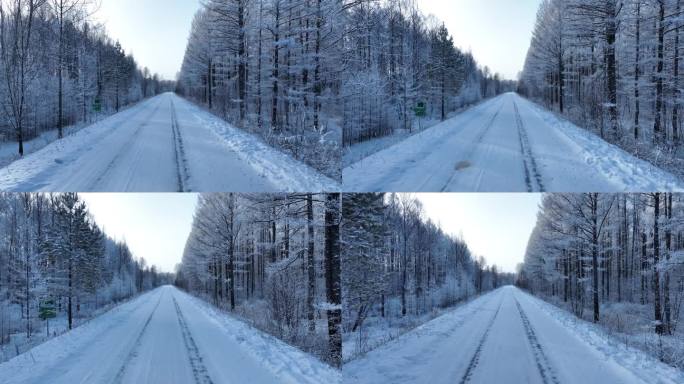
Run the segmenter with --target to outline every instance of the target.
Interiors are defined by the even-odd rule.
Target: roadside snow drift
[[[346,192],[389,191],[418,192],[602,192],[625,192],[684,191],[684,182],[651,164],[636,158],[590,133],[558,118],[553,114],[513,93],[508,93],[481,104],[453,118],[353,164],[343,170],[343,187]]]
[[[532,383],[557,384],[574,383],[597,384],[647,383],[671,384],[684,382],[684,373],[666,365],[638,351],[610,341],[609,336],[599,334],[581,323],[568,321],[569,315],[513,287],[504,287],[481,297],[404,335],[393,341],[344,366],[345,383],[432,383],[436,384],[471,383]]]
[[[157,289],[118,307],[66,334],[57,337],[5,363],[0,366],[0,382],[7,384],[137,383],[162,384],[211,383],[215,384],[246,383],[341,383],[341,373],[299,350],[253,328],[216,311],[209,305],[168,285]]]
[[[94,124],[0,169],[0,190],[11,191],[91,192],[177,192],[188,191],[211,192],[245,192],[338,191],[339,184],[263,142],[260,138],[240,130],[172,93],[167,93],[150,99]]]

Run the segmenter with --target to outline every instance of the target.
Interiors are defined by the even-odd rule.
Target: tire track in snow
[[[466,371],[461,379],[459,383],[464,384],[468,383],[472,378],[473,374],[479,363],[481,354],[490,332],[497,318],[501,308],[503,301],[503,297],[500,302],[494,315],[488,324],[486,329],[482,337],[479,342],[476,350],[467,367]]]
[[[157,302],[154,307],[143,326],[136,339],[132,348],[129,352],[125,359],[112,383],[123,383],[124,373],[125,375],[126,370],[133,358],[137,356],[137,351],[141,344],[142,337],[143,337],[153,317],[157,310],[164,295],[164,292],[162,291]]]
[[[178,121],[177,115],[173,100],[173,99],[170,100],[171,108],[171,113],[174,148],[176,166],[177,176],[177,186],[178,188],[177,192],[191,192],[187,187],[189,178],[187,162],[182,135]]]
[[[456,127],[463,127],[458,131],[452,135],[461,135],[464,129],[469,126],[472,122],[480,117],[480,113],[485,113],[494,107],[495,107],[495,103],[489,104],[492,100],[490,100],[474,107],[469,108],[462,112],[462,114],[471,113],[472,115],[457,124]],[[392,177],[384,176],[378,184],[382,186],[373,190],[376,193],[381,193],[385,191],[387,183],[392,182],[391,178],[396,177],[396,174],[401,172],[402,168],[395,167],[385,174]],[[415,159],[422,159],[432,152],[433,148],[431,147],[423,150],[415,155]],[[434,173],[430,173],[429,177],[423,182],[418,190],[422,190],[424,186],[430,182],[434,178]],[[442,123],[452,122],[463,117],[459,115]],[[353,168],[364,161],[366,159],[362,159],[357,162],[349,166],[349,168]],[[439,129],[439,127],[435,126],[415,135],[416,136],[424,134],[424,132],[434,129]],[[399,145],[404,141],[401,141],[385,149],[386,150],[395,146]],[[417,163],[417,160],[413,160],[412,163]],[[446,139],[444,135],[442,137],[445,141]],[[410,137],[405,140],[409,140],[413,137]]]
[[[545,188],[542,179],[541,175],[538,170],[536,160],[532,151],[529,136],[522,120],[517,103],[513,99],[513,103],[515,114],[515,118],[518,131],[521,152],[523,160],[525,175],[525,179],[528,191],[529,192],[545,192]]]
[[[500,107],[496,112],[487,122],[472,144],[470,144],[470,151],[468,151],[466,156],[462,160],[466,161],[472,157],[478,147],[483,141],[485,137],[490,130],[503,108],[504,104],[505,103],[501,103]],[[460,170],[456,169],[452,174],[452,175],[445,185],[441,188],[440,192],[446,192],[450,185],[456,178]],[[420,189],[422,190],[423,184]]]
[[[544,384],[558,384],[560,383],[538,339],[529,319],[525,313],[517,298],[514,297],[525,331],[529,343],[532,348],[537,367]]]
[[[185,319],[175,297],[172,297],[173,299],[178,321],[181,329],[183,339],[189,358],[190,363],[195,381],[198,384],[213,384],[213,383],[204,364],[198,348],[188,327]]]
[[[140,133],[144,127],[148,125],[150,118],[156,114],[160,107],[158,103],[148,116],[147,115],[143,122],[139,124],[131,136],[126,140],[122,146],[121,145],[122,150],[118,151],[116,154],[107,165],[104,170],[94,181],[90,186],[89,190],[93,191],[97,189],[95,188],[103,181],[105,177],[115,166],[123,156],[124,154],[128,152],[133,144],[137,139]]]

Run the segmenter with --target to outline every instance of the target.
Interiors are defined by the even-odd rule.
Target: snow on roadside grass
[[[350,362],[363,357],[368,353],[391,343],[404,343],[406,339],[419,338],[423,335],[442,331],[447,328],[453,328],[454,323],[459,324],[467,317],[479,311],[483,305],[491,300],[496,291],[492,291],[479,296],[475,296],[448,308],[441,309],[419,316],[408,316],[402,319],[393,319],[389,322],[383,321],[376,316],[366,319],[361,331],[343,333],[343,362]]]
[[[58,140],[58,135],[57,128],[42,132],[35,137],[28,140],[24,141],[24,157],[42,149],[52,143]],[[3,167],[21,158],[18,153],[18,143],[12,140],[10,141],[0,141],[0,167]],[[116,114],[115,111],[110,113],[100,113],[94,116],[88,116],[92,120],[85,122],[81,121],[72,125],[63,128],[64,136],[68,137],[75,134],[81,130],[101,122]],[[122,107],[120,113],[125,111],[147,100],[148,99]]]
[[[256,136],[234,127],[220,118],[202,109],[191,103],[187,102],[194,116],[213,132],[224,145],[253,167],[256,171],[280,188],[287,188],[286,192],[315,191],[336,192],[340,190],[340,184],[318,172],[307,165],[298,161],[270,146]]]
[[[422,119],[419,126],[414,121],[414,129],[410,132],[402,129],[398,129],[391,135],[375,138],[369,140],[354,144],[349,147],[343,147],[342,166],[344,168],[360,161],[376,153],[395,145],[437,125],[443,122],[439,120],[433,119]]]
[[[538,118],[561,134],[558,136],[565,139],[567,143],[575,147],[578,153],[582,154],[586,163],[595,166],[599,172],[618,186],[624,191],[634,192],[651,192],[656,190],[665,191],[684,191],[684,183],[676,177],[646,161],[637,158],[618,147],[603,140],[590,131],[583,129],[526,99],[519,97],[519,101],[528,105]],[[640,189],[635,191],[635,187]]]
[[[158,296],[159,291],[155,290],[133,298],[104,312],[67,332],[61,334],[5,362],[0,365],[0,378],[9,377],[20,380],[23,375],[30,374],[35,367],[53,366],[61,362],[65,362],[75,353],[79,351],[94,340],[98,340],[100,335],[107,334],[120,323],[118,320],[124,319]]]
[[[608,357],[615,360],[619,365],[627,369],[633,374],[641,378],[646,382],[667,383],[684,383],[684,372],[665,364],[637,349],[627,346],[604,332],[599,325],[592,324],[578,318],[572,314],[541,299],[526,293],[525,297],[540,309],[564,326],[567,331]]]
[[[3,168],[0,168],[0,190],[12,191],[23,185],[28,181],[42,174],[51,174],[50,170],[58,166],[75,161],[80,156],[92,149],[93,144],[106,138],[129,120],[145,111],[144,105],[160,102],[158,98],[151,98],[134,105],[120,112],[98,121],[71,134],[66,136],[62,139],[51,142],[29,155],[28,154]],[[46,187],[39,182],[31,186],[31,191],[34,192]]]
[[[235,318],[202,300],[179,290],[178,292],[183,295],[197,307],[232,339],[256,360],[262,363],[265,368],[284,379],[283,383],[329,384],[342,383],[341,372],[294,347]]]

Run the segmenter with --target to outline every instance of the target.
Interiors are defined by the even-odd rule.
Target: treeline
[[[340,128],[339,90],[342,70],[340,45],[344,36],[346,11],[355,4],[350,2],[333,0],[232,0],[228,1],[208,0],[195,16],[178,84],[178,93],[201,103],[237,126],[260,135],[269,142],[332,177],[340,178],[339,160]]]
[[[422,14],[415,0],[390,0],[384,2],[358,1],[356,7],[350,9],[346,18],[347,36],[342,42],[341,102],[344,138],[343,142],[345,146],[388,135],[400,130],[411,132],[418,117],[425,116],[445,120],[452,111],[486,98],[514,89],[513,82],[505,81],[497,74],[493,74],[486,68],[480,70],[472,54],[458,50],[444,24]]]
[[[87,318],[99,308],[162,284],[168,276],[158,273],[154,266],[148,267],[143,259],[136,260],[125,243],[112,240],[94,223],[84,202],[75,193],[59,194],[2,193],[0,197],[0,345],[12,342],[14,334],[20,334],[27,339],[52,335],[49,326],[50,317],[60,319],[58,332],[75,327],[81,319]]]
[[[211,301],[216,305],[250,321],[255,326],[307,351],[337,367],[341,362],[341,308],[339,242],[340,194],[201,194],[190,237],[187,243],[182,262],[177,271],[176,285]]]
[[[0,100],[2,105],[0,127],[5,140],[17,141],[19,154],[23,155],[23,142],[39,135],[43,132],[57,129],[58,138],[63,137],[65,127],[80,122],[88,122],[100,115],[117,111],[122,107],[166,90],[173,90],[173,84],[162,80],[145,69],[139,69],[133,57],[126,54],[118,42],[112,42],[101,27],[92,24],[87,20],[95,8],[92,0],[0,0],[0,81]]]
[[[537,225],[529,242],[524,264],[518,278],[518,284],[536,293],[560,298],[579,317],[588,312],[595,322],[602,321],[601,308],[612,303],[635,303],[650,307],[648,324],[657,335],[671,335],[675,333],[684,293],[684,197],[680,194],[663,193],[610,195],[593,193],[589,194],[549,194],[544,197]]]
[[[358,332],[368,318],[375,317],[399,319],[409,316],[420,316],[439,308],[446,308],[472,296],[513,282],[513,275],[500,273],[496,266],[488,267],[484,259],[473,255],[464,241],[447,235],[433,222],[425,218],[419,201],[409,195],[359,194],[343,194],[342,256],[343,317],[345,332]]]
[[[682,142],[681,117],[681,32],[684,22],[680,0],[544,0],[539,10],[533,38],[519,86],[522,94],[542,102],[566,115],[577,124],[598,133],[603,138],[638,156],[681,175],[684,164],[684,159],[680,152]]]

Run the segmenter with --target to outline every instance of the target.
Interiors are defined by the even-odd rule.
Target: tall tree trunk
[[[60,0],[58,7],[59,28],[58,45],[58,66],[57,70],[58,74],[58,137],[59,139],[63,138],[63,126],[64,122],[63,113],[63,83],[64,61],[64,6],[63,0]]]
[[[675,32],[674,52],[673,73],[674,91],[673,98],[674,96],[672,115],[672,138],[675,146],[679,145],[679,115],[680,97],[681,93],[680,89],[679,72],[680,59],[679,56],[680,48],[679,50],[680,38],[680,28],[677,28]],[[681,11],[681,0],[677,0],[675,14],[679,15]]]
[[[663,142],[664,130],[661,122],[664,105],[663,100],[663,84],[664,54],[665,17],[665,7],[664,0],[658,0],[658,5],[659,9],[658,14],[658,26],[657,55],[656,78],[656,95],[654,117],[655,118],[654,125],[653,138],[654,142]]]
[[[664,332],[671,335],[672,329],[672,319],[670,295],[670,276],[669,265],[672,249],[672,231],[671,227],[673,223],[672,220],[672,193],[668,193],[664,195],[665,202],[664,200],[666,222],[665,235],[665,252],[666,264],[664,274],[663,297],[664,303],[664,328]]]
[[[591,202],[592,238],[592,284],[593,306],[593,319],[595,323],[599,322],[600,317],[599,310],[599,304],[598,281],[599,277],[598,272],[599,267],[598,254],[598,218],[597,214],[598,208],[598,194],[594,193],[590,198]]]
[[[328,343],[331,357],[333,364],[337,367],[341,366],[342,354],[341,329],[341,299],[340,274],[341,270],[340,249],[340,193],[327,194],[325,221],[326,225],[325,236],[325,264],[326,290],[327,302],[333,307],[327,311],[328,327]]]
[[[308,285],[307,294],[307,316],[309,323],[309,333],[315,333],[315,309],[314,305],[315,293],[315,259],[314,261],[315,252],[314,254],[315,234],[314,229],[313,194],[307,194],[307,229],[308,233],[307,262]]]
[[[247,75],[246,50],[245,25],[245,12],[246,12],[244,0],[239,0],[238,3],[237,15],[238,19],[238,85],[239,109],[239,118],[241,123],[244,121],[246,113],[246,79]]]
[[[616,41],[617,28],[616,23],[617,13],[617,5],[611,8],[612,15],[607,17],[606,30],[607,54],[606,63],[607,61],[607,81],[609,105],[609,114],[610,126],[614,138],[619,138],[618,125],[617,87],[617,72],[616,49],[615,45]]]
[[[278,116],[278,104],[279,82],[279,53],[280,35],[279,30],[280,24],[280,6],[279,2],[275,4],[275,9],[273,33],[274,45],[273,51],[272,86],[272,101],[271,124],[273,131],[280,131]]]
[[[660,242],[659,231],[660,209],[661,193],[655,193],[653,197],[654,207],[653,241],[653,285],[654,303],[655,327],[655,331],[658,335],[662,335],[664,329],[662,316],[659,269],[660,255]]]
[[[315,46],[314,69],[314,129],[319,132],[321,128],[319,120],[320,118],[320,98],[322,87],[320,83],[320,65],[321,43],[321,31],[323,19],[321,7],[322,0],[317,0],[316,23],[316,37]]]
[[[231,193],[229,196],[229,213],[230,217],[229,228],[229,247],[228,274],[230,289],[230,306],[232,312],[235,308],[235,265],[234,260],[235,246],[235,242],[236,236],[234,232],[235,226],[235,194]]]

